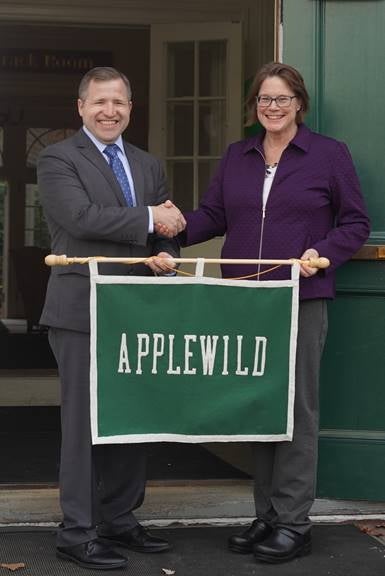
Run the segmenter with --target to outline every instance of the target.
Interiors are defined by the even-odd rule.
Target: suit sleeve
[[[52,146],[44,150],[39,159],[37,169],[39,191],[43,207],[48,218],[53,224],[63,229],[73,237],[82,240],[105,240],[127,244],[146,245],[148,238],[148,211],[146,206],[126,207],[118,205],[106,186],[99,180],[90,181],[70,155],[58,147]]]

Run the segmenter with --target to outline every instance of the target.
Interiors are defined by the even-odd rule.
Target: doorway
[[[125,72],[132,82],[134,93],[134,113],[127,137],[133,143],[146,149],[162,142],[162,127],[156,135],[154,115],[149,122],[151,96],[161,94],[160,86],[151,85],[151,23],[121,26],[121,21],[108,29],[99,25],[81,25],[61,26],[21,24],[3,24],[0,29],[7,57],[2,59],[3,90],[0,99],[0,238],[2,252],[0,285],[2,291],[0,373],[0,422],[4,422],[0,432],[14,457],[6,460],[21,462],[27,474],[20,476],[20,470],[6,467],[0,483],[29,483],[56,482],[60,438],[59,427],[59,388],[55,364],[48,345],[46,332],[39,327],[38,322],[44,287],[35,290],[41,300],[34,304],[32,317],[28,319],[26,298],[32,295],[31,279],[37,280],[37,263],[49,249],[48,237],[39,202],[36,184],[36,161],[40,150],[47,144],[67,137],[81,126],[76,111],[77,85],[85,70],[99,64],[113,65]],[[153,469],[150,474],[154,478],[247,478],[249,474],[214,447],[195,446],[159,445],[149,448]],[[256,60],[272,59],[274,46],[274,9],[269,2],[262,2],[259,16],[253,2],[236,2],[242,36],[242,48],[239,52],[238,81],[231,73],[234,88],[230,90],[231,95],[238,94],[238,119],[237,134],[242,135],[241,102],[244,82],[256,65]],[[171,193],[177,193],[180,203],[197,203],[204,186],[197,187],[199,173],[206,185],[212,169],[228,141],[236,136],[229,131],[228,137],[201,140],[205,153],[200,155],[197,149],[186,159],[196,176],[187,200],[177,186],[179,172],[175,167],[183,159],[176,147],[171,154],[158,151],[170,173]],[[219,114],[228,113],[228,104],[209,102],[213,95],[208,94],[201,113],[193,121],[193,126],[210,127]],[[23,275],[17,272],[17,253],[23,253],[22,261],[32,264],[32,248],[35,253],[32,273],[27,271],[28,286],[23,295]],[[201,38],[203,50],[211,52],[213,63],[224,55],[220,37],[214,47]],[[265,38],[250,33],[249,26],[257,26],[264,30]],[[229,93],[228,80],[218,78],[223,89]],[[175,120],[180,110],[179,103],[172,103]],[[26,459],[30,453],[37,457],[29,466]],[[43,265],[41,287],[46,282]],[[197,36],[186,39],[194,44],[198,40]],[[266,21],[272,32],[266,37]],[[256,42],[260,43],[259,51],[254,50]],[[199,109],[198,98],[192,106]],[[181,20],[185,20],[185,14],[179,14]],[[204,7],[200,18],[205,19]],[[28,434],[29,444],[23,441]]]

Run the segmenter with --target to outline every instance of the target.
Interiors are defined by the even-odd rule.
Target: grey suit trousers
[[[133,512],[143,502],[145,489],[145,446],[137,444],[92,446],[91,440],[90,419],[89,371],[90,367],[90,334],[65,329],[49,328],[49,341],[57,361],[61,386],[61,411],[62,437],[60,471],[60,499],[63,516],[63,522],[57,538],[57,546],[70,546],[83,543],[96,537],[96,525],[103,525],[113,532],[119,532],[138,525]]]
[[[294,412],[294,433],[292,442],[266,443],[255,443],[255,477],[254,494],[256,515],[274,526],[287,527],[299,533],[304,533],[310,529],[311,523],[308,515],[315,496],[315,490],[318,450],[319,408],[319,380],[320,362],[327,332],[327,305],[323,299],[300,302],[296,362],[296,386]]]

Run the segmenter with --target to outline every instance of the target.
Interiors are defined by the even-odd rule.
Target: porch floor
[[[233,554],[227,550],[226,541],[234,531],[234,527],[169,528],[157,530],[159,535],[168,539],[173,545],[173,549],[165,554],[146,555],[130,552],[128,566],[119,572],[134,576],[148,576],[158,574],[171,574],[189,576],[208,574],[212,576],[277,576],[283,574],[287,576],[348,576],[372,576],[385,573],[384,546],[352,525],[324,525],[313,528],[313,550],[311,555],[293,560],[283,565],[258,564],[251,555]],[[50,529],[33,528],[19,529],[1,529],[0,535],[0,572],[6,571],[7,564],[21,564],[28,572],[29,576],[38,576],[42,574],[75,576],[84,574],[84,570],[76,565],[55,558],[55,532]],[[100,570],[89,570],[88,574],[100,574]],[[122,549],[121,554],[128,552]]]

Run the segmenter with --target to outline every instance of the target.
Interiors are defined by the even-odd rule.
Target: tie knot
[[[110,144],[105,147],[104,152],[109,158],[113,159],[119,156],[118,155],[119,148],[117,144]]]

